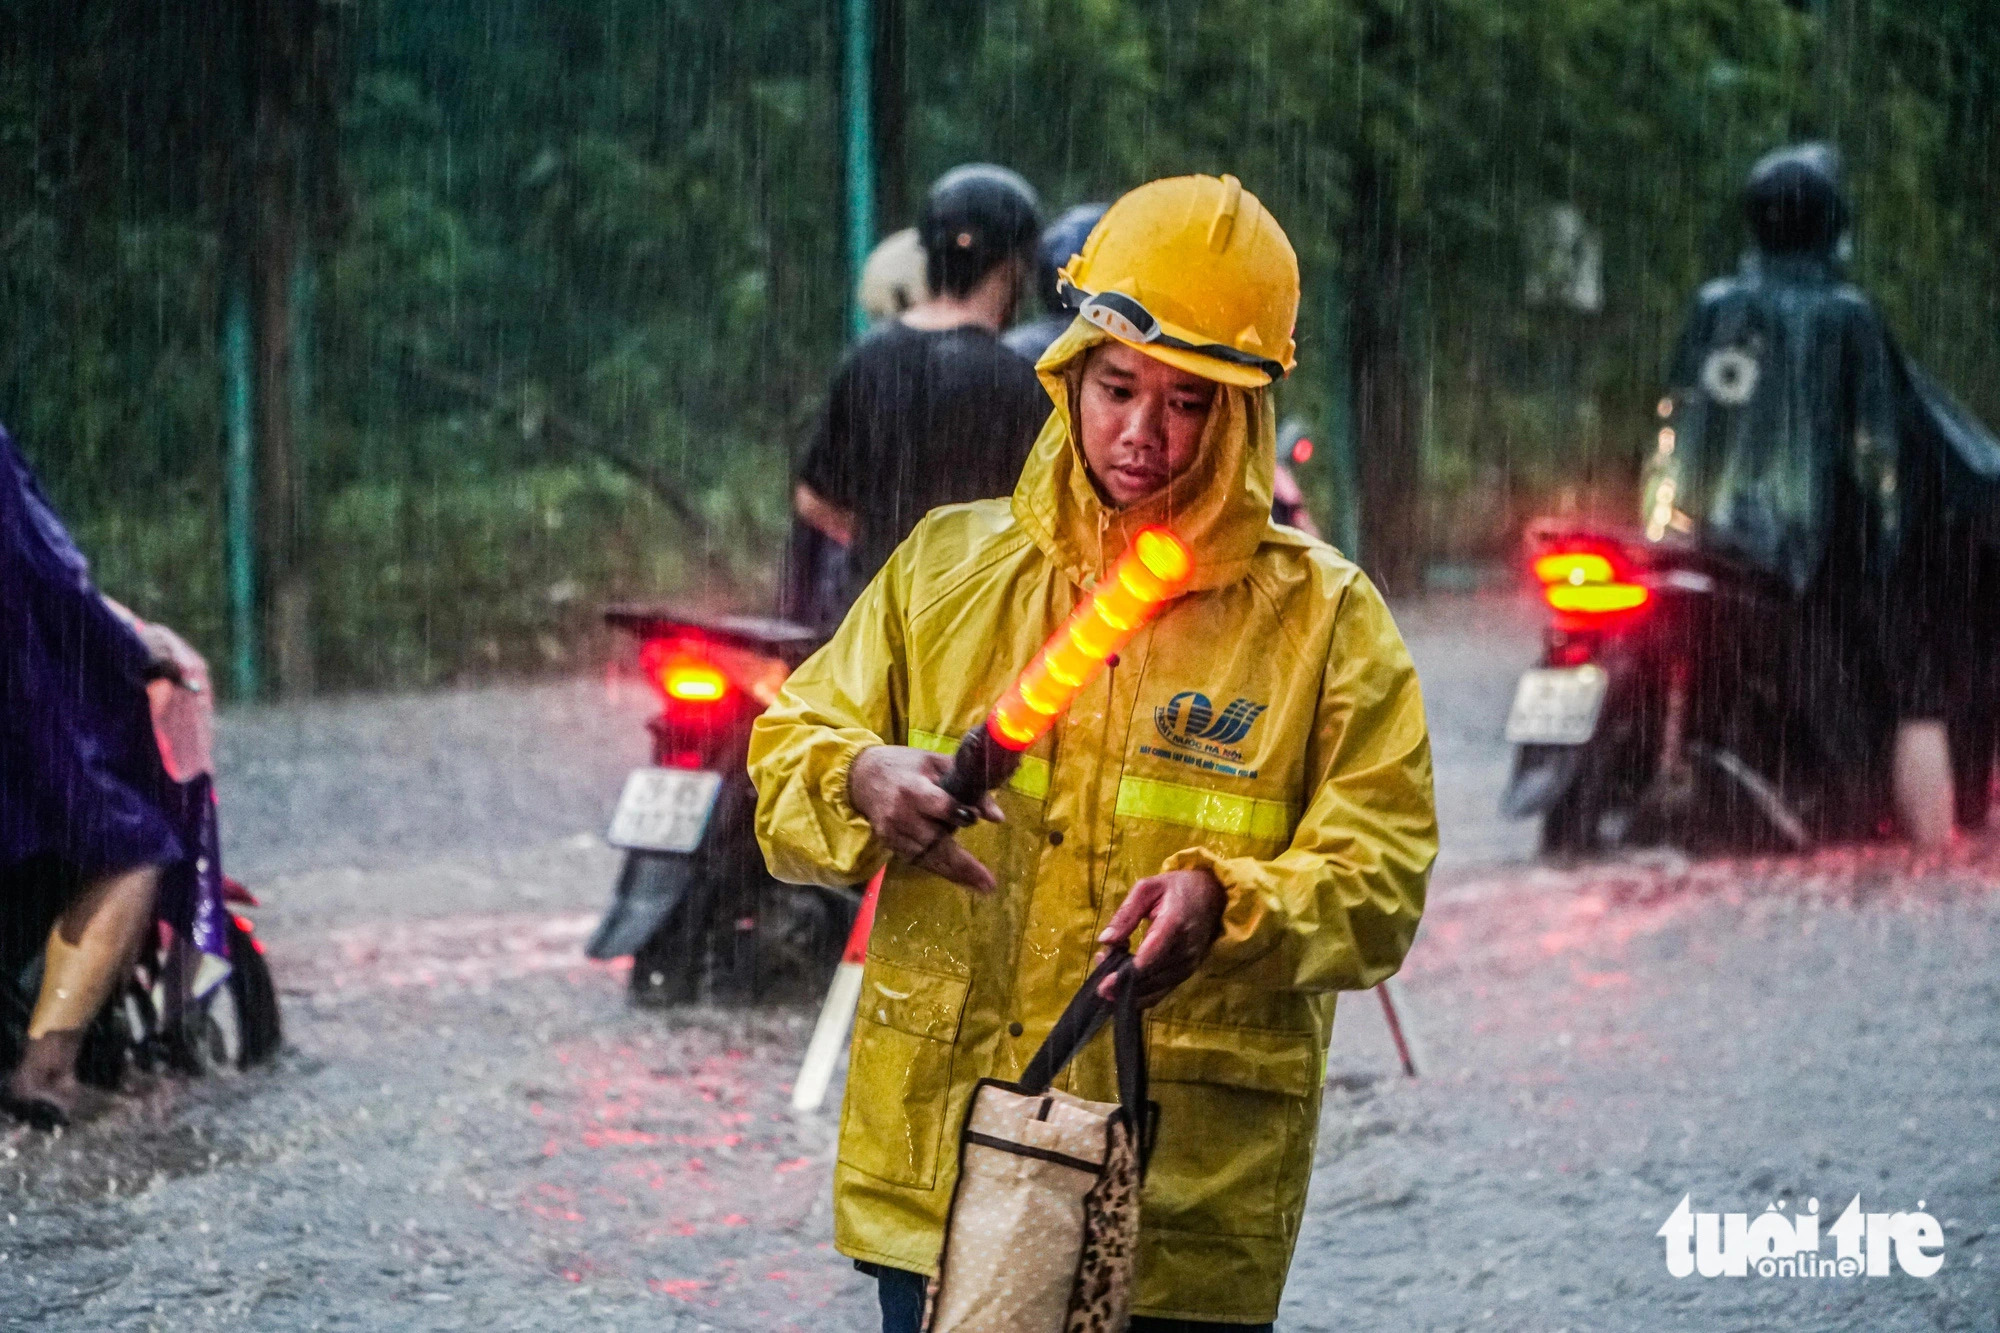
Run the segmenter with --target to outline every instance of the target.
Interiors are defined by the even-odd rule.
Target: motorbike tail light
[[[729,682],[722,672],[706,662],[685,659],[668,663],[660,677],[664,692],[673,699],[693,703],[719,701],[728,692]]]
[[[1557,616],[1557,628],[1568,630],[1604,628],[1643,610],[1652,600],[1651,588],[1633,579],[1629,558],[1608,542],[1586,538],[1559,539],[1540,548],[1531,561],[1531,571],[1542,588],[1543,598]]]
[[[781,659],[689,635],[646,640],[640,647],[641,671],[658,689],[670,708],[685,705],[701,706],[723,702],[741,692],[764,708],[774,703],[790,672],[789,664]]]
[[[1533,574],[1542,585],[1604,583],[1614,580],[1615,569],[1607,556],[1593,551],[1560,551],[1539,556],[1532,564]]]
[[[646,640],[640,650],[641,669],[670,705],[701,705],[719,702],[731,692],[730,678],[706,655],[699,650],[703,645],[683,639]]]
[[[1548,584],[1544,590],[1544,598],[1553,610],[1570,615],[1597,616],[1622,614],[1637,611],[1651,601],[1651,591],[1642,584],[1613,581],[1598,582],[1562,582]]]

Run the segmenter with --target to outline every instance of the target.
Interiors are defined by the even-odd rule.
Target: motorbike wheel
[[[663,858],[640,853],[630,854],[627,873],[682,873],[686,882],[672,910],[634,952],[630,991],[634,1003],[646,1007],[668,1007],[703,1000],[747,999],[757,991],[756,939],[761,886],[769,882],[753,834],[754,789],[741,773],[724,783],[701,845],[688,857]],[[643,886],[621,882],[621,895]]]
[[[812,1001],[824,995],[839,962],[859,904],[858,898],[838,891],[785,885],[768,880],[763,886],[756,939],[758,999],[770,1001]]]
[[[249,935],[230,922],[227,932],[231,974],[198,1002],[187,1005],[178,1030],[169,1035],[173,1065],[184,1072],[196,1075],[244,1069],[270,1057],[281,1046],[282,1034],[276,990],[267,962]]]
[[[1959,706],[1950,722],[1956,820],[1960,828],[1974,832],[1986,827],[1992,806],[1996,740],[1995,720],[1990,707],[1981,708],[1975,700],[1972,706]]]
[[[1603,847],[1600,831],[1604,810],[1592,785],[1580,780],[1558,797],[1543,816],[1540,840],[1540,854],[1546,857],[1574,857],[1594,854]]]
[[[699,997],[706,951],[701,928],[705,904],[694,899],[706,897],[691,891],[684,894],[643,944],[634,950],[628,991],[635,1006],[662,1008],[695,1002]],[[628,851],[626,866],[621,875],[621,892],[641,890],[634,877],[678,873],[658,856]]]
[[[228,941],[232,971],[222,990],[228,991],[235,1007],[240,1036],[235,1062],[239,1068],[246,1068],[263,1061],[275,1054],[282,1044],[282,1023],[276,987],[267,960],[252,937],[238,928],[233,921],[229,924]]]

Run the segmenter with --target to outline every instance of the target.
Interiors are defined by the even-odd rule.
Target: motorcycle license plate
[[[1512,744],[1580,745],[1592,739],[1608,686],[1608,673],[1599,666],[1588,664],[1571,668],[1544,668],[1528,670],[1520,678],[1505,729],[1505,739]]]
[[[608,843],[626,849],[679,853],[693,852],[699,844],[722,783],[720,773],[655,767],[638,768],[628,776],[607,834]]]

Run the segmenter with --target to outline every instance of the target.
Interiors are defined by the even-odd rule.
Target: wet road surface
[[[223,813],[231,867],[268,899],[257,918],[285,995],[289,1047],[268,1070],[195,1082],[138,1078],[87,1125],[55,1138],[0,1132],[0,1322],[57,1329],[866,1329],[873,1292],[827,1244],[833,1113],[794,1117],[788,1087],[812,1020],[804,1010],[633,1012],[620,971],[579,956],[617,863],[597,838],[625,769],[643,758],[644,692],[593,682],[237,711],[225,718]],[[1507,762],[1498,731],[1514,673],[1533,652],[1533,613],[1502,599],[1431,602],[1401,617],[1426,682],[1447,848],[1401,994],[1424,1077],[1401,1078],[1373,995],[1345,997],[1334,1044],[1320,1158],[1281,1329],[2000,1330],[2000,841],[1973,841],[1926,861],[1895,849],[1838,849],[1801,859],[1688,864],[1670,857],[1553,870],[1526,863],[1533,832],[1491,814]],[[1828,1224],[1857,1192],[1866,1211],[1926,1210],[1943,1224],[1945,1262],[1935,1278],[1670,1278],[1655,1233],[1685,1194],[1696,1211],[1757,1213],[1816,1199]]]

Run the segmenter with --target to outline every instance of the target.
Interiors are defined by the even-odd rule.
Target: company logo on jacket
[[[1175,694],[1165,705],[1155,709],[1155,730],[1173,749],[1142,745],[1140,752],[1232,776],[1256,777],[1256,770],[1242,768],[1244,753],[1239,747],[1269,705],[1237,697],[1218,712],[1208,695],[1188,689]]]
[[[1269,706],[1239,697],[1226,706],[1218,717],[1208,696],[1196,691],[1183,691],[1173,696],[1166,706],[1156,709],[1156,727],[1163,738],[1179,744],[1207,741],[1220,745],[1234,745],[1245,738],[1257,719]]]

